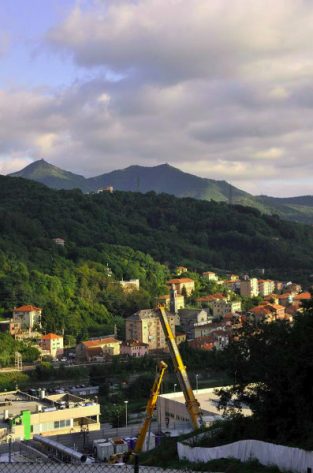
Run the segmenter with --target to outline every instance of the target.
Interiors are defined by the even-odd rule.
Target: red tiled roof
[[[159,300],[165,300],[170,299],[170,295],[161,295],[160,297],[159,295]]]
[[[102,339],[88,340],[81,343],[87,348],[96,347],[100,347],[107,344],[114,343],[122,343],[116,339],[112,337],[110,337]]]
[[[304,292],[299,294],[298,293],[295,297],[294,295],[294,300],[310,300],[311,298],[312,297],[310,292]]]
[[[288,299],[291,295],[291,293],[283,293],[285,294],[281,294],[277,296],[279,299]]]
[[[52,333],[47,334],[42,336],[42,340],[47,340],[58,339],[63,338],[62,336]]]
[[[43,309],[35,306],[29,305],[24,305],[17,308],[14,308],[14,312],[28,312],[41,310]]]
[[[172,279],[168,281],[168,284],[178,284],[189,283],[194,282],[194,280],[190,278],[181,278],[179,279]]]

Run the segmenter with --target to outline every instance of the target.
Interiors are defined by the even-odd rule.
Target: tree
[[[278,322],[270,324],[252,325],[247,326],[239,339],[230,343],[224,354],[228,368],[234,379],[235,384],[232,388],[220,390],[221,405],[227,413],[233,402],[245,403],[253,411],[252,419],[256,427],[255,431],[265,439],[269,439],[274,441],[312,443],[313,439],[313,348],[312,340],[313,334],[313,306],[307,308],[306,312],[296,318],[293,326],[286,322]]]

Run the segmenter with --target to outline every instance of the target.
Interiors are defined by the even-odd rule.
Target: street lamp
[[[128,423],[128,409],[127,411],[128,405],[128,400],[126,400],[124,401],[125,407],[125,425],[127,429]]]
[[[174,394],[176,392],[176,388],[177,384],[175,382],[174,387]]]
[[[196,379],[196,391],[198,394],[198,379],[199,375],[197,374],[195,375]]]

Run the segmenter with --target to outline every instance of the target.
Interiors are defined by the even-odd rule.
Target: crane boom
[[[152,420],[153,413],[155,408],[160,390],[161,384],[166,370],[168,366],[164,361],[161,361],[158,366],[157,371],[154,382],[148,402],[146,408],[146,415],[144,423],[141,429],[134,449],[134,453],[137,454],[141,452],[142,450],[146,435]]]
[[[203,420],[200,405],[195,396],[192,389],[185,366],[182,359],[166,314],[165,308],[162,306],[158,306],[160,313],[160,320],[171,356],[177,376],[181,388],[185,398],[186,407],[188,412],[194,429],[197,430],[203,426]]]

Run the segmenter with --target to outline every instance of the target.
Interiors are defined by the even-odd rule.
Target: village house
[[[41,328],[42,308],[30,305],[24,305],[13,309],[13,319],[14,323],[21,323],[21,330],[27,330],[31,332],[35,331]]]
[[[263,320],[267,322],[272,322],[276,320],[284,320],[285,318],[285,307],[281,305],[277,304],[268,303],[264,303],[264,304],[259,305],[250,309],[250,313],[255,319],[260,321]]]
[[[188,268],[183,266],[178,266],[175,271],[178,276],[184,273],[188,272]]]
[[[167,282],[168,285],[173,286],[179,295],[183,295],[190,296],[192,292],[193,292],[195,288],[195,284],[193,279],[189,278],[181,278],[177,279],[172,279]]]
[[[141,342],[138,340],[127,340],[129,341],[124,341],[121,345],[121,352],[120,350],[121,355],[127,355],[133,357],[142,357],[148,354],[149,350],[149,345],[146,343]]]
[[[141,310],[126,318],[125,323],[126,341],[134,339],[149,345],[149,350],[163,349],[167,349],[167,344],[160,320],[159,311],[151,309],[147,309]],[[166,314],[174,336],[175,336],[175,331],[176,315],[168,312]]]
[[[195,325],[204,325],[208,323],[208,315],[206,311],[202,309],[182,309],[179,311],[180,325],[188,337],[194,338],[193,331]]]
[[[47,354],[53,358],[56,358],[63,355],[64,350],[63,349],[63,336],[52,333],[48,333],[48,334],[42,336],[40,340],[39,339],[39,344],[42,350],[46,352],[46,354]]]
[[[6,333],[10,335],[15,338],[17,338],[22,333],[21,322],[17,322],[12,319],[6,319],[8,320],[0,321],[0,332],[2,333]]]
[[[130,279],[132,280],[124,281],[125,280],[119,281],[119,282],[122,287],[123,291],[127,293],[141,289],[140,288],[140,283],[139,279]]]
[[[206,278],[210,281],[217,281],[219,279],[215,272],[207,271],[202,273],[202,276]]]
[[[278,296],[279,304],[284,306],[285,307],[286,307],[291,304],[292,304],[294,298],[294,294],[293,294],[289,292],[285,292],[287,293],[279,294]]]
[[[111,336],[105,337],[92,339],[79,343],[76,347],[76,355],[77,359],[81,360],[90,361],[95,358],[103,358],[108,357],[115,356],[120,354],[120,346],[122,342],[118,340]]]
[[[64,247],[65,245],[65,240],[63,238],[57,237],[58,238],[53,238],[53,242],[57,245]]]

